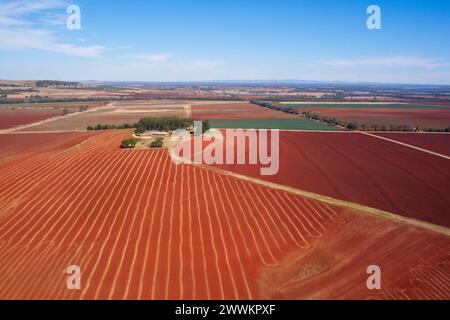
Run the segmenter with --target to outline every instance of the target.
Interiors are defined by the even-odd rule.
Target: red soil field
[[[317,290],[300,295],[296,290],[298,285],[307,286],[313,281],[316,288],[324,289],[321,299],[337,295],[345,287],[343,298],[371,298],[375,293],[360,288],[365,285],[367,263],[385,266],[383,285],[387,288],[415,289],[409,285],[410,272],[419,280],[430,276],[443,280],[443,284],[432,282],[427,295],[449,299],[449,291],[441,292],[449,282],[450,271],[448,262],[449,238],[380,220],[320,202],[247,182],[203,168],[187,165],[174,165],[165,150],[121,150],[116,146],[129,134],[123,131],[100,133],[78,146],[42,159],[36,154],[35,161],[19,163],[0,170],[2,182],[0,186],[0,299],[227,299],[315,297]],[[80,266],[82,274],[82,287],[80,291],[67,290],[65,269],[72,264]],[[292,267],[293,255],[308,259],[306,265]],[[270,285],[278,278],[286,288]],[[419,240],[427,244],[413,252]],[[422,285],[430,286],[428,277]],[[367,258],[363,261],[354,258],[363,256]],[[328,283],[330,276],[337,283]],[[438,268],[430,271],[429,266]]]
[[[405,143],[421,148],[425,149],[445,155],[450,156],[450,134],[430,133],[379,133],[377,132],[373,134],[383,137],[395,140],[400,142]]]
[[[448,128],[450,125],[450,109],[406,109],[384,108],[312,108],[308,111],[324,116],[334,117],[340,120],[348,122],[358,122],[359,124],[372,125],[410,125],[411,127],[430,128]]]
[[[4,109],[0,109],[0,129],[4,129],[16,127],[21,125],[28,124],[47,119],[53,117],[61,115],[61,111],[55,110],[38,110],[24,109],[14,110]]]
[[[260,176],[260,166],[242,165],[218,165],[219,168],[312,192],[360,204],[444,226],[450,227],[450,217],[448,208],[450,207],[450,162],[446,159],[393,143],[358,133],[280,132],[280,170],[276,176]]]
[[[272,110],[248,103],[225,103],[221,104],[210,104],[192,105],[192,117],[199,119],[247,119],[245,118],[260,119],[285,118],[291,118],[295,116],[289,114]]]
[[[98,133],[90,132],[81,133],[75,132],[72,133],[46,133],[24,134],[0,134],[0,169],[12,162],[20,163],[21,159],[28,159],[32,160],[35,155],[45,157],[64,151],[79,144]]]
[[[413,228],[397,225],[385,220],[375,219],[359,215],[342,213],[342,216],[350,222],[341,226],[337,232],[316,242],[311,250],[298,251],[288,257],[275,269],[266,268],[259,281],[262,292],[269,293],[263,298],[270,299],[335,299],[339,300],[352,299],[395,300],[447,300],[450,292],[450,238]],[[381,290],[368,293],[366,282],[368,277],[366,270],[369,265],[378,265],[381,270]]]

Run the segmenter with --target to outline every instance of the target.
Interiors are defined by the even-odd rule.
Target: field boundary
[[[444,235],[450,237],[450,229],[446,227],[412,218],[402,216],[386,211],[347,201],[341,200],[315,193],[302,190],[292,187],[271,182],[256,178],[251,177],[225,170],[202,164],[193,164],[199,167],[221,174],[229,176],[256,184],[287,192],[293,194],[341,207],[355,210],[355,213],[364,213],[374,217],[392,221],[402,224],[423,229]]]
[[[372,134],[366,132],[358,131],[359,133],[376,138],[394,143],[407,147],[420,151],[436,156],[449,160],[450,160],[450,157],[433,151],[426,149],[422,148],[412,145],[402,142],[392,139]]]

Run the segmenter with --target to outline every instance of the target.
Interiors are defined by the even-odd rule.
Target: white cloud
[[[17,51],[33,49],[61,53],[66,55],[82,57],[99,57],[106,48],[102,46],[94,45],[96,46],[77,46],[57,42],[52,33],[48,31],[39,29],[31,29],[26,28],[22,29],[16,29],[10,30],[4,29],[0,29],[0,51]]]
[[[6,51],[39,50],[59,53],[71,56],[91,58],[99,57],[106,48],[100,45],[84,46],[79,46],[67,43],[62,43],[58,40],[54,31],[49,31],[48,27],[65,25],[65,10],[59,10],[66,8],[71,2],[64,0],[17,0],[5,2],[0,4],[0,50]],[[28,16],[32,14],[38,15],[32,19]]]
[[[18,0],[14,1],[11,1],[0,4],[0,26],[22,26],[30,23],[30,21],[26,19],[26,15],[33,13],[41,12],[55,9],[67,7],[69,4],[69,2],[64,0]]]
[[[174,56],[173,55],[165,53],[141,53],[139,54],[135,54],[128,56],[132,59],[134,59],[146,62],[154,63],[158,63],[165,62],[172,58]]]
[[[449,66],[450,64],[436,59],[418,58],[414,57],[398,56],[393,57],[377,58],[349,59],[338,59],[320,60],[316,60],[310,61],[315,64],[319,64],[336,67],[378,67],[401,68],[409,68],[413,67],[418,68],[432,69],[440,67]]]

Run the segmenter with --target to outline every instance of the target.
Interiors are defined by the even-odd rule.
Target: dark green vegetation
[[[341,129],[334,127],[318,122],[300,118],[294,119],[217,119],[211,120],[211,128],[218,128],[225,129],[229,128],[252,129],[269,129],[292,130],[308,130],[331,131],[337,131]]]
[[[136,144],[141,140],[136,138],[130,138],[132,139],[127,139],[122,141],[121,144],[121,148],[129,149],[134,148]]]
[[[168,117],[149,117],[141,119],[136,123],[132,124],[126,123],[127,124],[118,125],[98,124],[94,127],[90,126],[87,127],[87,130],[106,130],[125,129],[129,129],[134,128],[137,130],[133,131],[137,134],[141,134],[147,131],[171,131],[179,129],[189,129],[194,126],[195,119],[186,118]],[[202,127],[203,133],[210,129],[210,125],[208,120],[197,120],[202,122]]]
[[[139,121],[137,125],[139,125],[138,130],[142,131],[142,127],[146,131],[171,131],[179,129],[188,129],[194,126],[195,119],[186,118],[168,117],[159,117],[155,118],[144,118]],[[203,133],[208,130],[210,126],[208,120],[202,120],[202,126]]]
[[[136,128],[136,124],[128,124],[116,125],[112,125],[104,124],[106,125],[98,124],[96,126],[92,127],[93,126],[88,126],[87,129],[89,131],[93,130],[96,131],[107,130],[126,129]]]
[[[58,87],[68,87],[80,85],[80,83],[74,82],[57,81],[51,80],[38,80],[40,81],[36,81],[36,87],[51,87],[55,86]]]
[[[163,144],[163,141],[161,140],[157,140],[155,141],[154,141],[150,144],[150,148],[162,148]]]
[[[185,118],[169,117],[150,117],[141,119],[138,123],[145,128],[146,131],[172,131],[178,129],[183,129],[188,128],[193,125],[194,120]]]

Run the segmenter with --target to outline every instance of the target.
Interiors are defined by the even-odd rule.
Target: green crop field
[[[211,128],[217,128],[226,129],[230,128],[251,129],[269,129],[292,130],[309,130],[332,131],[338,131],[341,129],[305,119],[297,118],[295,119],[211,119],[210,122]]]
[[[357,104],[295,104],[283,103],[282,105],[286,107],[290,107],[302,109],[327,108],[371,108],[375,109],[380,108],[405,109],[450,109],[450,106],[431,105],[409,104],[363,104],[365,103]]]

